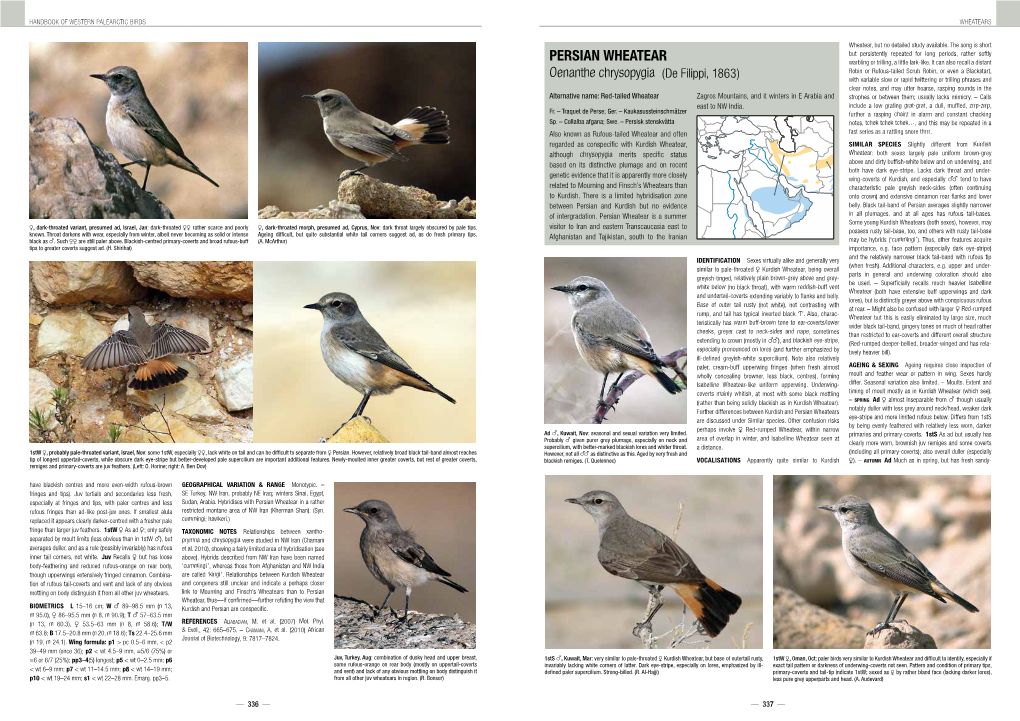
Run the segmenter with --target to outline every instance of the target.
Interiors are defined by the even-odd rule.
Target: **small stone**
[[[35,326],[39,325],[44,321],[44,316],[36,314],[29,314],[29,324]]]
[[[900,620],[892,623],[889,628],[884,629],[878,633],[867,635],[864,646],[865,650],[884,649],[900,650],[905,649],[936,649],[937,647],[933,637],[914,627],[906,621]]]
[[[326,441],[328,443],[388,443],[389,441],[383,436],[381,432],[372,425],[367,422],[361,417],[357,417],[352,420],[346,425],[334,436]]]
[[[240,411],[253,407],[253,355],[249,353],[228,366],[219,368],[215,371],[214,379],[219,400],[228,411]]]

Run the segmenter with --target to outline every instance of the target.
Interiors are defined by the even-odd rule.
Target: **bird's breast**
[[[127,114],[122,101],[112,95],[107,107],[106,120],[107,133],[114,148],[120,152],[132,161],[142,161],[156,165],[164,165],[167,161],[166,149],[154,138],[137,125]]]

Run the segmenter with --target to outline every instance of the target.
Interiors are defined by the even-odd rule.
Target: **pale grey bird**
[[[891,591],[894,595],[893,604],[886,618],[866,635],[873,635],[891,626],[909,593],[923,593],[943,603],[949,598],[969,612],[976,613],[979,609],[952,591],[938,580],[915,555],[885,529],[878,520],[870,503],[854,495],[846,495],[833,505],[823,505],[818,508],[831,512],[840,524],[845,559],[856,576],[868,583]]]
[[[364,317],[355,299],[346,293],[335,292],[324,295],[318,302],[309,304],[303,308],[321,311],[323,321],[319,344],[324,360],[333,374],[348,386],[363,394],[363,398],[352,416],[334,432],[334,436],[349,422],[362,414],[371,395],[387,395],[403,385],[434,393],[455,404],[455,400],[415,372],[386,342]]]
[[[341,182],[364,169],[391,159],[408,160],[399,151],[408,146],[422,144],[450,144],[449,132],[450,124],[446,113],[433,107],[417,107],[408,112],[404,118],[392,125],[359,110],[353,104],[346,94],[336,90],[328,89],[315,94],[301,96],[315,100],[323,120],[323,128],[329,142],[342,153],[362,163],[358,168],[344,172],[337,180]]]
[[[672,394],[679,393],[678,385],[661,369],[666,366],[653,349],[648,332],[634,314],[618,302],[606,284],[595,277],[579,276],[566,285],[555,286],[551,289],[566,294],[574,313],[571,320],[571,326],[576,346],[582,358],[595,370],[604,375],[597,405],[603,408],[607,380],[610,373],[620,373],[609,390],[614,390],[622,377],[629,370],[639,371],[656,379],[665,390]]]
[[[366,523],[360,538],[360,551],[365,564],[372,575],[389,590],[374,616],[382,612],[395,588],[400,587],[405,588],[405,613],[400,622],[407,621],[409,601],[413,589],[435,580],[463,593],[468,593],[467,589],[449,578],[451,574],[440,567],[429,554],[415,539],[412,533],[402,528],[388,503],[377,500],[367,500],[354,507],[343,508],[345,512],[358,515]]]
[[[147,391],[163,388],[183,381],[189,372],[170,360],[165,360],[166,356],[202,352],[210,349],[207,340],[178,327],[161,322],[149,327],[142,310],[135,305],[128,309],[129,329],[116,331],[81,360],[81,366],[87,370],[99,370],[115,368],[134,368],[134,376],[128,385],[133,389]]]
[[[671,587],[696,616],[706,634],[715,638],[741,606],[742,599],[705,576],[687,553],[666,535],[630,516],[614,494],[596,489],[576,498],[569,498],[564,501],[579,505],[593,517],[597,524],[600,538],[598,561],[609,574],[639,582],[656,601],[656,605],[644,621],[633,628],[636,636],[644,626],[651,630],[651,620],[663,604],[659,593],[665,585]]]
[[[149,100],[137,72],[129,66],[116,66],[106,73],[89,75],[105,82],[111,94],[107,107],[106,118],[107,133],[113,146],[131,161],[120,166],[127,167],[134,164],[144,165],[146,170],[142,188],[144,191],[151,166],[172,165],[200,176],[219,188],[217,183],[201,171],[185,154],[178,140],[172,135]]]

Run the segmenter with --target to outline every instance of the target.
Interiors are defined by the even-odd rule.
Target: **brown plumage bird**
[[[665,586],[672,588],[693,612],[708,636],[716,638],[740,607],[741,598],[705,576],[688,554],[673,541],[658,530],[631,517],[614,494],[604,491],[589,491],[579,498],[570,498],[565,501],[579,505],[596,520],[600,536],[598,560],[607,572],[640,583],[658,603],[645,620],[634,628],[635,636],[644,627],[651,629],[651,620],[663,604],[658,593]]]
[[[99,370],[115,368],[135,368],[135,375],[128,385],[132,389],[147,391],[163,388],[183,381],[188,376],[188,371],[165,357],[172,355],[203,352],[209,349],[209,344],[202,338],[187,331],[162,322],[149,326],[141,309],[132,305],[128,312],[130,329],[117,331],[91,351],[80,363],[85,370]]]

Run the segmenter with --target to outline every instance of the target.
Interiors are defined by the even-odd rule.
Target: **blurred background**
[[[649,594],[638,583],[610,575],[597,561],[599,538],[595,520],[579,506],[563,502],[591,490],[606,490],[616,495],[629,514],[672,538],[680,500],[685,504],[677,541],[705,575],[742,598],[742,606],[721,634],[707,646],[711,648],[738,648],[747,623],[754,623],[747,635],[747,648],[762,648],[763,540],[762,529],[762,476],[546,476],[546,649],[612,648],[616,649],[641,648],[641,641],[632,635],[633,626],[643,619]],[[682,601],[672,590],[663,593],[665,604],[653,621],[653,633],[658,636],[680,621]],[[664,638],[659,647],[669,645]]]
[[[93,143],[113,153],[123,163],[128,159],[114,149],[106,134],[105,115],[110,93],[103,81],[89,77],[123,64],[136,69],[149,99],[173,135],[177,138],[188,157],[221,186],[217,188],[200,177],[171,166],[152,167],[146,187],[169,207],[178,219],[246,219],[248,215],[248,52],[247,43],[187,43],[151,42],[147,43],[31,43],[29,47],[29,108],[43,116],[78,119]],[[141,186],[145,175],[145,168],[136,165],[127,168]]]
[[[335,290],[353,295],[366,319],[414,370],[458,401],[455,405],[434,394],[407,387],[370,399],[365,413],[391,443],[474,442],[476,380],[475,331],[475,262],[255,262],[255,306],[258,310],[255,397],[263,409],[254,429],[256,442],[316,442],[322,435],[327,437],[356,410],[362,396],[335,377],[325,364],[320,351],[321,313],[302,307]]]
[[[478,594],[475,564],[476,530],[476,509],[475,482],[398,482],[362,483],[334,482],[334,594],[360,599],[378,607],[386,594],[386,587],[376,580],[366,568],[359,550],[360,535],[365,525],[359,516],[344,512],[343,508],[356,506],[366,500],[382,500],[390,505],[402,527],[411,531],[440,567],[451,574],[451,578],[468,589],[469,593],[463,593],[434,581],[414,590],[411,599],[411,610],[452,616],[456,612],[465,621],[475,622],[475,605]],[[403,589],[397,589],[388,604],[402,615],[404,602]]]
[[[546,257],[545,262],[545,317],[544,422],[557,424],[572,423],[588,424],[597,402],[603,377],[580,358],[575,345],[570,324],[573,311],[565,295],[549,288],[567,283],[581,275],[593,276],[606,283],[618,302],[637,316],[648,332],[656,353],[663,356],[687,345],[687,258],[560,258]],[[617,406],[606,417],[605,424],[687,423],[688,391],[672,396],[653,379],[643,378],[628,388]],[[610,377],[607,387],[615,380],[615,375]]]
[[[359,164],[333,148],[323,133],[322,120],[314,101],[300,96],[331,88],[346,93],[356,108],[389,123],[395,123],[416,106],[433,106],[449,114],[451,144],[413,147],[404,152],[410,162],[390,161],[365,171],[376,179],[399,185],[414,185],[435,194],[439,200],[476,198],[475,177],[475,43],[259,43],[259,208],[274,204],[284,210],[298,211],[312,208],[336,198],[336,177]]]
[[[991,476],[944,476],[877,475],[871,476],[774,476],[773,506],[774,583],[797,593],[805,600],[861,626],[866,632],[882,621],[892,606],[892,594],[856,578],[844,559],[839,525],[831,513],[818,509],[819,505],[831,505],[847,494],[857,495],[872,504],[879,522],[913,552],[938,579],[981,610],[970,614],[954,603],[942,604],[922,594],[910,594],[897,617],[934,637],[938,648],[974,649],[991,647]]]

